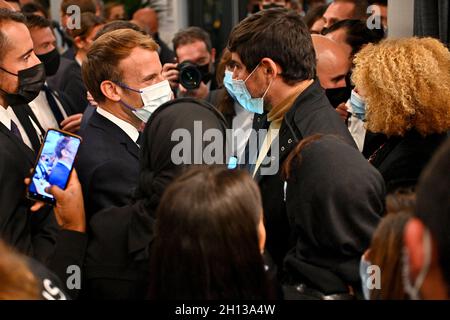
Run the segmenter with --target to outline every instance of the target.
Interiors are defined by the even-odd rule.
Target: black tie
[[[53,114],[59,126],[64,119],[64,117],[60,110],[60,109],[54,97],[53,96],[52,92],[48,86],[46,85],[44,85],[44,90],[48,103]]]
[[[16,123],[12,120],[11,121],[11,131],[17,138],[23,142],[23,139],[19,129]]]

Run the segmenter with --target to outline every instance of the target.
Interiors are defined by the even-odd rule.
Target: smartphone
[[[66,188],[70,175],[72,171],[77,153],[82,140],[79,136],[70,133],[55,129],[49,129],[46,134],[43,145],[41,147],[32,175],[30,184],[28,188],[27,197],[32,200],[44,202],[55,206],[56,200],[52,195],[45,192],[45,189],[50,186],[55,185],[64,190]]]

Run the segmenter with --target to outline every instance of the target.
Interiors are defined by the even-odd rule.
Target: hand
[[[190,97],[206,100],[209,94],[209,90],[207,86],[202,81],[199,88],[194,90],[188,90],[185,88],[180,84],[179,87],[180,96],[185,97]]]
[[[56,205],[54,209],[55,216],[58,223],[62,229],[80,232],[84,233],[86,230],[86,222],[84,204],[82,190],[76,171],[73,170],[68,182],[67,188],[63,190],[56,186],[52,186],[46,189],[46,192],[54,196],[56,200]],[[36,212],[46,205],[42,202],[36,202],[31,208],[31,212]],[[31,178],[26,178],[24,183],[28,186],[31,182]]]
[[[346,103],[341,103],[336,109],[336,111],[343,120],[344,122],[347,121],[347,120],[349,113],[347,109]]]
[[[81,124],[83,115],[84,114],[81,113],[70,116],[63,121],[62,121],[60,125],[63,131],[74,133],[78,132],[80,129]]]
[[[178,79],[179,81],[179,72],[177,68],[178,64],[174,63],[166,63],[163,67],[162,71],[162,75],[164,79],[168,80],[172,89],[173,90],[179,89],[178,88],[179,84]]]

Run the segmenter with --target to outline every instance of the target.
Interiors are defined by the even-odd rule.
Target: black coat
[[[35,153],[6,128],[3,124],[0,124],[0,180],[2,185],[0,191],[0,238],[20,252],[33,257],[42,262],[46,263],[53,251],[55,243],[55,237],[59,229],[52,211],[47,207],[35,213],[31,213],[28,209],[32,206],[32,202],[26,198],[26,188],[23,180],[30,175],[30,171],[33,167],[36,159]]]
[[[132,202],[133,195],[138,182],[139,170],[139,148],[122,129],[95,111],[86,127],[80,134],[83,140],[79,150],[76,167],[83,190],[85,206],[88,217],[103,209],[111,207],[118,207],[126,205]]]
[[[316,79],[297,99],[284,118],[279,133],[279,149],[278,156],[269,150],[269,155],[272,159],[271,163],[279,163],[279,169],[275,175],[261,175],[261,166],[256,173],[255,178],[259,185],[261,190],[267,235],[266,248],[273,258],[279,270],[283,260],[292,243],[290,239],[290,230],[284,200],[284,183],[281,172],[282,163],[299,141],[306,137],[318,134],[332,134],[340,137],[350,145],[356,148],[356,145],[347,128],[331,105],[319,83]],[[256,115],[254,119],[254,129],[268,129],[267,114],[263,115]]]
[[[91,220],[89,226],[90,234],[85,263],[83,289],[81,295],[82,299],[115,299],[119,300],[130,299],[142,299],[147,296],[150,267],[149,256],[150,245],[153,237],[154,212],[143,206],[142,201],[134,205],[118,208],[107,209],[97,213]]]
[[[409,132],[403,137],[390,137],[387,141],[373,156],[371,162],[380,172],[383,176],[389,193],[394,191],[399,188],[403,188],[414,187],[417,183],[419,176],[423,169],[429,161],[434,153],[447,138],[446,134],[435,134],[423,137],[414,130]]]
[[[59,90],[69,97],[73,104],[75,108],[74,113],[83,113],[86,108],[88,104],[87,95],[87,90],[84,84],[82,79],[81,68],[77,61],[73,61],[66,67],[65,74],[61,77],[61,81],[59,86]]]
[[[384,210],[385,187],[383,179],[377,170],[363,157],[359,151],[333,136],[326,136],[305,147],[300,154],[302,162],[293,162],[290,168],[291,172],[286,191],[286,206],[290,224],[296,242],[285,260],[285,267],[290,280],[295,285],[303,284],[326,295],[349,293],[349,286],[353,286],[355,292],[359,292],[361,287],[359,277],[359,264],[362,255],[369,246],[374,231]]]

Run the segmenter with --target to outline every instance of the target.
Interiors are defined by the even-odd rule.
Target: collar
[[[11,118],[9,114],[8,115],[8,110],[4,108],[4,107],[0,105],[0,122],[9,130],[11,130]],[[9,110],[9,107],[8,108]]]
[[[299,86],[298,84],[298,89],[296,92],[289,96],[285,99],[279,104],[275,107],[270,110],[267,118],[269,122],[275,121],[280,122],[282,122],[281,121],[285,115],[290,109],[299,96],[313,83],[313,80],[310,80],[303,83],[303,81]]]
[[[97,108],[97,113],[104,117],[115,124],[116,125],[129,136],[132,141],[137,142],[137,141],[139,137],[139,133],[137,129],[134,126],[127,122],[117,117],[99,106]]]

